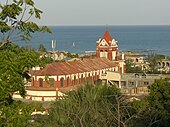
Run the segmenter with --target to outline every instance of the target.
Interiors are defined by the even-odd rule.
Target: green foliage
[[[30,109],[29,105],[28,107],[25,105],[23,105],[15,102],[9,106],[4,106],[0,108],[1,113],[0,126],[26,126],[28,124],[28,120],[26,119],[32,119],[30,118],[30,114],[31,114],[29,110]]]
[[[44,65],[49,64],[54,62],[54,60],[49,56],[42,56],[44,57],[40,58],[42,65]]]
[[[164,55],[160,55],[152,53],[150,53],[149,55],[148,53],[148,58],[147,59],[149,63],[150,70],[148,71],[151,73],[158,73],[158,62],[162,62],[160,61],[166,57]]]
[[[131,62],[133,61],[128,60],[126,62],[126,72],[129,73],[142,73],[143,72],[141,67],[135,67],[135,64]]]
[[[149,101],[150,101],[151,106],[155,108],[159,111],[164,115],[166,114],[170,115],[170,82],[169,82],[170,80],[168,79],[159,79],[161,80],[156,80],[154,84],[153,85],[149,87],[150,91]]]
[[[129,121],[132,114],[129,107],[127,102],[124,97],[120,93],[119,89],[115,87],[110,87],[99,85],[95,86],[87,84],[85,86],[81,87],[76,91],[73,91],[69,92],[65,98],[61,100],[57,100],[52,107],[49,113],[51,115],[44,117],[45,118],[40,120],[41,126],[51,126],[49,127],[56,126],[58,127],[63,126],[86,126],[84,127],[95,126],[100,127],[117,126],[121,127],[124,126],[129,125],[130,121]]]
[[[27,73],[25,72],[29,69],[33,67],[39,63],[39,54],[33,51],[26,50],[17,46],[10,44],[9,43],[7,47],[3,46],[3,48],[4,49],[0,50],[0,88],[0,102],[3,101],[9,101],[7,100],[11,99],[11,94],[12,96],[13,92],[19,91],[22,96],[24,96],[25,92],[24,87],[25,81],[24,83],[24,78],[28,79],[29,77]]]
[[[14,42],[24,40],[30,40],[31,38],[31,33],[40,32],[44,31],[51,32],[50,29],[45,26],[41,27],[40,27],[35,23],[31,21],[30,20],[33,15],[36,18],[40,18],[42,11],[35,7],[34,4],[33,0],[7,0],[5,5],[0,5],[0,38],[1,36],[0,43],[0,69],[1,67],[0,74],[0,104],[2,101],[2,104],[11,102],[11,97],[14,92],[19,91],[19,93],[23,96],[25,95],[24,84],[25,84],[24,79],[30,78],[26,71],[33,67],[37,66],[43,63],[44,62],[40,62],[39,55],[39,54],[34,51],[30,49],[29,50],[23,47],[21,48],[12,44]],[[14,38],[15,35],[15,40]]]
[[[30,104],[19,102],[21,101],[15,101],[11,104],[6,106],[0,106],[0,126],[3,127],[23,127],[27,126],[31,124],[32,117],[31,114],[34,110],[35,109],[40,110],[38,109],[42,109],[42,106],[41,105],[36,103],[37,104],[30,103]]]
[[[77,54],[71,54],[69,51],[67,54],[67,57],[72,58],[78,58],[80,56]]]
[[[136,109],[137,119],[134,120],[134,124],[135,122],[136,126],[145,127],[147,126],[152,127],[169,127],[170,125],[170,84],[169,79],[162,79],[155,81],[155,83],[149,87],[150,91],[150,92],[149,96],[148,96],[143,99],[139,101],[134,101],[132,104],[135,109]]]
[[[33,0],[7,0],[5,5],[0,4],[0,126],[5,127],[23,127],[31,124],[30,122],[33,105],[25,104],[12,100],[12,96],[14,92],[19,91],[19,94],[24,97],[25,93],[25,89],[24,86],[26,82],[30,77],[26,72],[31,68],[43,64],[39,58],[39,54],[30,48],[29,49],[25,47],[20,48],[12,43],[14,42],[30,40],[32,33],[39,32],[44,32],[46,31],[51,33],[51,30],[45,26],[40,27],[35,23],[31,21],[31,17],[40,18],[42,11],[35,7]]]
[[[35,7],[34,4],[33,0],[15,0],[7,1],[5,5],[1,5],[0,8],[1,12],[0,13],[0,35],[2,42],[0,46],[1,47],[7,43],[12,43],[17,41],[26,40],[30,40],[31,38],[31,33],[47,31],[47,32],[51,33],[51,30],[45,26],[40,27],[35,23],[29,20],[33,17],[40,19],[42,12],[42,11]],[[11,36],[14,34],[15,34],[15,39]]]
[[[38,50],[40,52],[46,52],[46,49],[43,44],[40,44]]]

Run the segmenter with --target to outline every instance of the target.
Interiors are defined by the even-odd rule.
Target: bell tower
[[[102,38],[99,39],[96,43],[96,56],[99,58],[103,57],[107,58],[112,61],[116,61],[120,60],[118,58],[118,41],[114,39],[113,40],[109,32],[107,27],[106,26],[106,30]]]

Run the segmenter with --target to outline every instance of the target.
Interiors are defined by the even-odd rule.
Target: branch
[[[23,22],[26,22],[30,20],[30,18],[34,15],[32,14]]]
[[[23,18],[27,9],[26,3],[25,2],[24,10],[21,17],[20,21],[22,21]]]

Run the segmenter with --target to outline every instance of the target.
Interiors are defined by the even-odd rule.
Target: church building
[[[30,100],[39,101],[53,101],[63,96],[65,92],[76,89],[78,86],[82,85],[86,81],[91,82],[89,83],[94,83],[100,80],[102,75],[104,75],[109,71],[123,73],[125,73],[126,68],[123,54],[121,59],[119,59],[118,54],[118,43],[114,38],[113,40],[108,30],[107,28],[106,31],[101,39],[99,39],[96,43],[96,57],[98,58],[91,58],[83,60],[72,61],[58,62],[47,64],[43,69],[39,70],[30,70],[30,73],[32,78],[31,82],[29,86],[27,86],[26,91],[27,93],[25,98]],[[20,98],[19,94],[15,93],[13,97],[16,98]]]

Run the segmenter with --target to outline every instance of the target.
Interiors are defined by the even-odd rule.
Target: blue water
[[[96,47],[96,41],[104,35],[102,34],[106,31],[106,26],[52,26],[54,27],[49,27],[51,28],[53,32],[52,34],[46,33],[36,33],[31,41],[32,42],[23,42],[19,44],[22,45],[30,45],[37,49],[38,48],[40,44],[45,44],[44,45],[48,51],[52,50],[51,45],[51,40],[56,40],[56,50],[59,51],[66,51],[74,53],[85,53],[85,51],[95,51]],[[151,51],[158,54],[162,54],[170,56],[170,26],[108,26],[109,31],[112,37],[118,40],[119,47],[119,51],[126,51],[130,50],[140,52]],[[74,47],[73,45],[73,41],[75,45]]]

